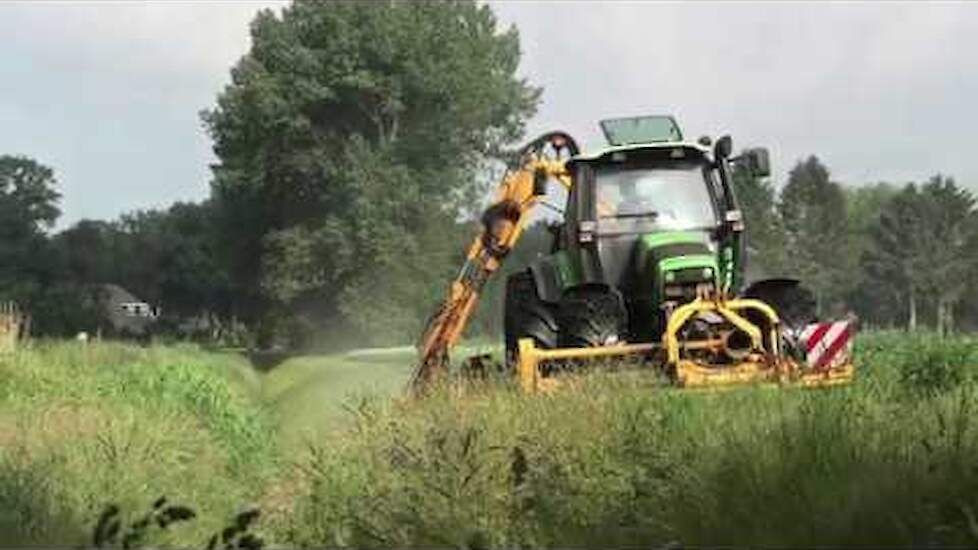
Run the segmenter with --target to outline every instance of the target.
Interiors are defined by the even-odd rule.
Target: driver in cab
[[[597,189],[597,199],[596,203],[597,215],[602,218],[615,217],[622,213],[631,211],[643,199],[639,195],[636,188],[636,180],[626,180],[621,182],[598,184]]]

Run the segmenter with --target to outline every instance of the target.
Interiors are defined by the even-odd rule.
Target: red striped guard
[[[806,362],[813,370],[824,370],[846,359],[851,354],[851,333],[849,320],[829,323],[817,323],[806,326],[801,335],[806,351]]]

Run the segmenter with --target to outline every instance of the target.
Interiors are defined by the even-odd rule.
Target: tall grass
[[[630,377],[595,374],[555,395],[525,396],[504,380],[466,388],[446,386],[425,400],[408,402],[377,395],[347,398],[349,421],[323,432],[307,449],[296,449],[294,439],[272,436],[292,420],[268,411],[262,397],[279,406],[290,398],[279,377],[259,378],[239,359],[186,347],[152,348],[46,343],[0,359],[0,543],[69,545],[85,543],[104,504],[115,501],[132,518],[163,494],[198,511],[198,519],[143,542],[152,545],[200,546],[246,503],[256,502],[264,509],[257,526],[265,539],[284,546],[411,547],[742,546],[978,546],[978,409],[978,344],[968,337],[940,341],[933,336],[891,332],[861,335],[857,342],[858,377],[850,387],[821,390],[748,388],[712,393],[671,390]]]
[[[978,438],[975,431],[976,393],[973,341],[935,342],[894,333],[863,336],[858,349],[864,371],[852,387],[818,391],[751,388],[714,394],[655,389],[617,377],[595,377],[571,392],[526,398],[511,388],[461,396],[449,389],[423,402],[407,405],[377,400],[361,402],[356,424],[346,438],[319,446],[306,469],[311,489],[300,500],[288,531],[294,544],[352,546],[545,546],[754,545],[763,546],[860,545],[978,545]]]
[[[269,441],[274,425],[259,405],[249,400],[249,366],[231,356],[208,355],[191,347],[141,348],[112,344],[43,343],[0,357],[0,533],[5,544],[78,544],[86,541],[91,523],[107,502],[115,502],[130,510],[142,510],[162,494],[191,502],[210,514],[181,535],[203,544],[205,534],[214,529],[241,504],[259,496],[264,480],[271,475],[276,451]]]

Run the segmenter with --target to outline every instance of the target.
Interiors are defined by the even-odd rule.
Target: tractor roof
[[[705,156],[710,153],[710,149],[702,144],[694,142],[679,141],[671,142],[640,143],[612,146],[589,152],[584,152],[571,158],[570,163],[598,161],[619,152],[623,152],[643,150],[652,150],[675,149],[693,150]]]
[[[669,115],[645,115],[647,116],[627,117],[600,120],[600,126],[608,143],[613,146],[650,143],[683,141],[683,134],[675,118]]]
[[[675,118],[670,115],[648,115],[642,116],[607,119],[600,121],[600,126],[610,146],[588,153],[582,153],[572,157],[571,162],[590,162],[599,161],[610,155],[629,151],[675,149],[693,150],[701,155],[709,155],[709,148],[699,143],[684,141],[682,132]],[[682,153],[679,158],[686,157]]]

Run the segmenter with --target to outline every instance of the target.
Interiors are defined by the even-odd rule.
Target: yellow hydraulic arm
[[[564,132],[550,132],[529,143],[520,150],[515,165],[508,169],[498,187],[494,201],[482,214],[482,230],[469,246],[465,262],[450,286],[447,295],[432,316],[418,343],[419,361],[410,379],[410,389],[416,393],[423,391],[435,378],[447,370],[449,351],[459,339],[476,304],[483,285],[497,269],[521,236],[530,212],[545,192],[547,181],[554,179],[569,189],[573,183],[565,167],[566,160],[579,152],[576,142]]]

